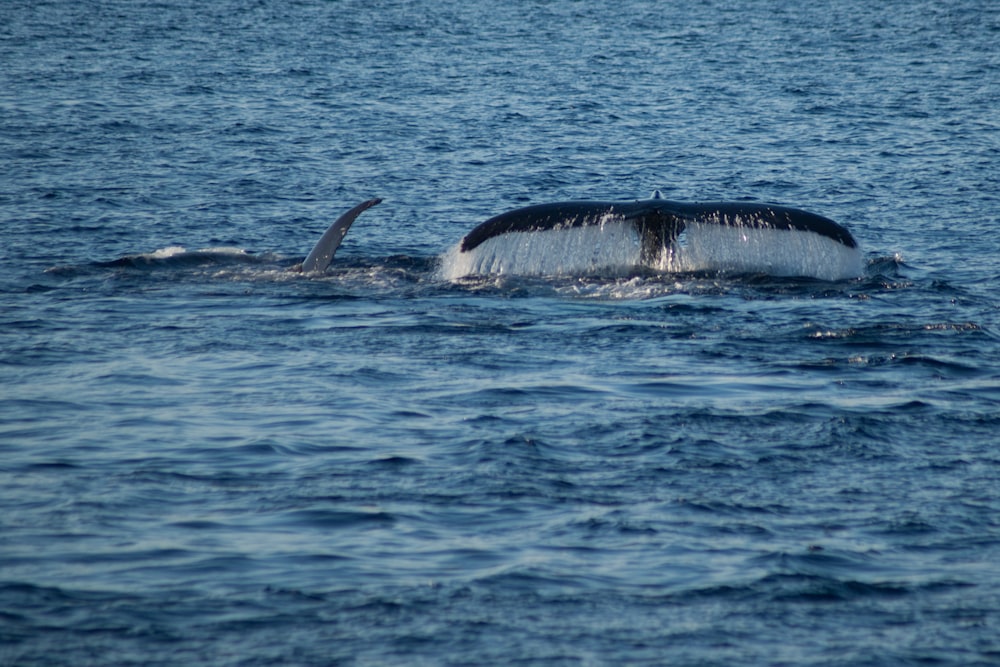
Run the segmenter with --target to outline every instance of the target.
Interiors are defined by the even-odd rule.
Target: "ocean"
[[[1000,8],[995,2],[719,1],[689,2],[331,0],[257,1],[4,0],[0,10],[0,665],[997,665],[1000,654]],[[747,272],[634,270],[462,276],[447,270],[455,244],[481,221],[523,205],[569,200],[635,200],[658,190],[671,200],[764,202],[813,211],[846,226],[862,246],[863,276],[831,281]],[[373,196],[385,201],[358,218],[325,275],[291,272],[337,215]]]

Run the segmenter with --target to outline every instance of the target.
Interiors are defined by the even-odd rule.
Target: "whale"
[[[650,199],[629,201],[569,201],[531,205],[499,214],[476,226],[440,258],[438,276],[450,281],[470,276],[509,275],[558,276],[613,273],[635,275],[637,270],[670,273],[709,271],[813,278],[834,281],[863,276],[865,263],[858,243],[846,228],[828,218],[796,208],[752,202],[711,202],[689,203],[665,200],[657,190]],[[359,203],[332,222],[302,262],[287,268],[291,271],[314,275],[326,273],[352,224],[362,213],[383,201],[377,197]],[[246,253],[229,248],[214,248],[190,253],[178,245],[147,255],[125,257],[103,265],[142,265],[180,257],[189,260],[244,258]]]
[[[332,262],[337,251],[351,226],[359,215],[382,201],[379,197],[360,203],[342,215],[330,225],[309,253],[301,265],[297,265],[292,269],[306,273],[321,273],[326,271]]]
[[[100,267],[141,267],[165,264],[246,263],[257,264],[270,261],[267,254],[259,256],[237,247],[213,247],[190,251],[183,246],[175,245],[162,248],[151,253],[128,255],[110,261],[93,263]],[[282,272],[310,274],[322,274],[327,271],[345,237],[352,225],[361,213],[382,202],[382,198],[373,198],[360,203],[338,217],[325,231],[302,262],[280,268]]]
[[[616,267],[642,267],[664,271],[686,271],[709,270],[837,280],[862,276],[865,266],[858,242],[845,227],[826,217],[792,207],[753,202],[683,202],[667,200],[657,190],[649,199],[629,201],[570,201],[532,205],[502,213],[481,223],[466,234],[451,254],[450,276],[492,274],[563,274],[601,272]]]

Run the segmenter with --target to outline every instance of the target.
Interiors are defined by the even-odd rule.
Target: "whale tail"
[[[376,198],[363,202],[346,212],[331,225],[316,244],[301,265],[301,271],[306,273],[323,272],[328,268],[332,261],[336,252],[354,221],[362,212],[380,203],[381,199]]]
[[[661,270],[721,270],[838,280],[862,275],[864,263],[858,244],[849,231],[830,219],[801,210],[753,202],[709,202],[685,203],[666,200],[656,191],[650,199],[627,202],[599,201],[576,201],[534,205],[500,214],[475,227],[461,240],[455,258],[455,275],[502,273],[540,274],[597,271],[610,267],[639,265]],[[525,233],[540,232],[537,242],[527,242]]]

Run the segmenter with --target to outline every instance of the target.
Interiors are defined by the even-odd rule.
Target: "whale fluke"
[[[571,201],[529,206],[495,216],[470,231],[458,244],[455,272],[532,274],[585,272],[626,265],[641,265],[660,270],[722,270],[755,272],[836,280],[859,276],[863,271],[863,259],[856,240],[846,228],[823,216],[789,207],[749,202],[704,202],[688,203],[666,200],[656,191],[650,199],[633,201]]]
[[[328,228],[301,265],[301,272],[324,272],[330,265],[337,250],[355,219],[364,211],[380,203],[381,199],[376,198],[363,202],[345,213]]]
[[[612,217],[633,224],[647,244],[670,242],[690,223],[705,223],[725,226],[804,231],[818,234],[850,248],[858,247],[856,241],[846,229],[827,218],[801,210],[765,204],[719,202],[689,204],[661,199],[658,190],[651,199],[632,202],[577,201],[529,206],[496,216],[473,229],[461,240],[461,251],[468,252],[490,238],[514,232],[530,232],[573,228],[601,224]]]

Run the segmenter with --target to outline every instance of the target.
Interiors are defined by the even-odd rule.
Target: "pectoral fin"
[[[301,268],[302,272],[324,272],[330,265],[337,250],[355,219],[364,211],[380,203],[382,199],[371,199],[356,206],[337,219],[326,231],[303,262]]]

